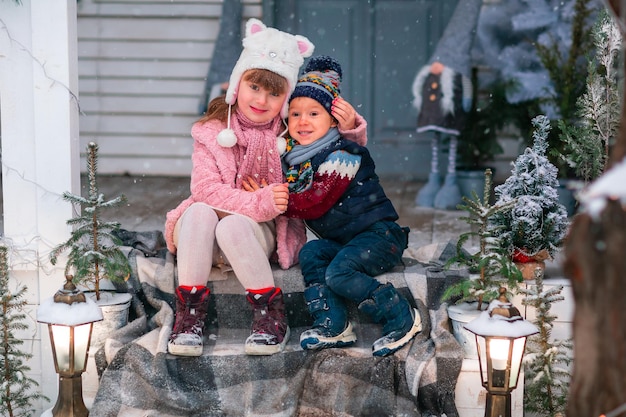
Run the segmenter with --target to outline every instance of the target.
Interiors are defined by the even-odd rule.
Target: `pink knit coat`
[[[265,187],[253,192],[245,191],[236,185],[238,170],[243,164],[246,151],[240,140],[233,148],[221,147],[216,140],[217,134],[225,128],[226,124],[215,119],[207,122],[194,124],[191,131],[194,144],[192,159],[193,164],[190,187],[191,195],[175,208],[167,213],[165,227],[165,236],[168,249],[173,253],[177,253],[173,237],[176,223],[187,208],[196,202],[203,202],[213,207],[247,216],[259,223],[275,219],[277,248],[273,258],[277,258],[280,268],[287,269],[298,262],[298,253],[306,241],[306,233],[303,220],[285,217],[274,205],[272,187]],[[355,129],[341,132],[347,139],[353,140],[362,145],[367,144],[366,121],[357,113]],[[280,132],[281,123],[272,123],[276,128],[273,137],[272,151],[268,153],[268,168],[282,172],[280,156],[276,147],[275,138]],[[238,117],[233,113],[232,118]]]

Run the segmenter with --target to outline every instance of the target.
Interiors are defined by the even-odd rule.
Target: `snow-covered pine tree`
[[[459,205],[460,209],[467,211],[469,215],[460,218],[472,226],[471,230],[461,235],[457,243],[457,255],[446,263],[447,268],[453,264],[466,266],[470,273],[479,274],[476,279],[463,280],[454,285],[447,288],[442,297],[445,300],[460,298],[456,302],[471,301],[478,301],[477,308],[481,309],[483,302],[489,302],[499,296],[499,289],[506,280],[509,289],[515,288],[522,278],[520,272],[512,262],[508,253],[496,233],[497,227],[488,220],[494,215],[510,209],[514,201],[504,203],[490,204],[492,184],[492,173],[490,169],[485,170],[485,184],[482,201],[472,189],[472,198],[463,197],[464,205]],[[475,253],[471,254],[465,251],[463,247],[473,237],[478,237],[479,247]]]
[[[15,332],[29,328],[25,322],[27,316],[23,311],[26,304],[25,294],[27,290],[27,286],[21,286],[13,293],[9,287],[9,274],[7,250],[6,246],[0,245],[0,393],[0,415],[8,417],[29,417],[34,413],[33,402],[45,398],[38,389],[38,383],[27,375],[31,368],[24,363],[30,359],[32,355],[23,351],[18,347],[25,342],[17,337]]]
[[[120,228],[119,222],[105,221],[102,217],[102,212],[110,208],[116,207],[126,201],[123,195],[107,201],[99,190],[97,182],[97,155],[98,147],[96,143],[90,142],[87,147],[87,168],[89,184],[88,195],[85,197],[67,192],[63,193],[63,199],[81,208],[78,215],[66,222],[74,228],[67,241],[58,245],[51,251],[50,256],[51,263],[55,265],[62,252],[69,251],[64,275],[73,275],[75,284],[81,284],[96,292],[96,299],[100,301],[100,280],[106,277],[113,282],[123,282],[130,274],[130,266],[127,256],[120,250],[121,240],[112,232]]]
[[[496,204],[504,204],[516,200],[511,209],[494,213],[491,219],[497,235],[511,257],[515,252],[530,258],[537,256],[540,251],[546,251],[548,256],[553,256],[561,246],[569,225],[566,209],[558,200],[557,188],[558,184],[556,167],[548,161],[546,156],[547,144],[546,140],[550,129],[550,120],[542,115],[533,118],[533,148],[526,148],[523,154],[519,155],[513,165],[512,173],[503,184],[495,187]]]
[[[550,289],[544,289],[543,274],[538,272],[535,277],[535,284],[525,288],[518,288],[518,292],[524,296],[521,304],[535,308],[535,318],[532,322],[541,330],[538,334],[530,337],[527,344],[524,360],[525,377],[524,392],[524,407],[525,411],[547,416],[564,415],[567,399],[570,376],[569,366],[572,360],[572,340],[552,340],[552,332],[556,316],[550,313],[554,303],[565,300],[561,293],[563,286],[558,285]]]
[[[567,145],[566,161],[575,171],[576,175],[587,183],[600,176],[605,169],[608,162],[610,144],[615,140],[618,132],[620,116],[620,95],[618,85],[618,68],[617,59],[622,43],[622,37],[618,27],[607,11],[603,9],[593,30],[593,37],[596,50],[595,59],[590,59],[585,93],[577,100],[577,114],[579,118],[579,123],[566,123],[562,120],[559,121],[559,127],[562,133],[562,139]]]

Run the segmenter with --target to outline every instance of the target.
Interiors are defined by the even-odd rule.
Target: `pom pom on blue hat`
[[[342,77],[342,70],[340,64],[333,58],[329,56],[317,56],[311,58],[305,67],[305,72],[299,79],[289,101],[299,97],[306,97],[314,99],[318,102],[331,114],[331,109],[334,99],[340,96],[340,84]]]

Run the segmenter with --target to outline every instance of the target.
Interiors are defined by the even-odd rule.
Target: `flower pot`
[[[545,261],[530,261],[528,262],[513,262],[516,266],[521,272],[524,280],[532,280],[536,279],[537,275],[535,274],[539,273],[543,275],[545,270]]]
[[[545,270],[545,260],[550,259],[550,255],[546,249],[543,249],[533,255],[527,255],[524,250],[521,250],[516,248],[512,255],[512,259],[517,268],[519,269],[522,274],[523,279],[528,280],[532,280],[536,279],[538,273],[543,275]]]
[[[94,352],[104,345],[105,342],[112,332],[121,328],[128,323],[128,317],[129,309],[132,297],[129,293],[119,293],[107,291],[100,291],[101,300],[96,300],[95,292],[85,293],[92,298],[101,308],[103,315],[103,320],[99,322],[94,323],[91,340],[90,351]]]
[[[455,337],[461,345],[463,349],[465,358],[475,359],[478,358],[475,335],[463,327],[463,326],[478,317],[483,312],[477,309],[477,302],[465,302],[460,304],[448,306],[448,314],[452,324],[452,330]],[[488,304],[484,303],[483,310],[487,309]]]

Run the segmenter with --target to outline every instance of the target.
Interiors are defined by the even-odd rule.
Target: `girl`
[[[167,214],[165,234],[169,250],[177,255],[179,285],[176,290],[176,318],[168,346],[169,352],[176,355],[197,356],[202,354],[204,322],[208,306],[209,290],[206,286],[212,265],[229,265],[241,283],[254,312],[251,335],[245,341],[245,353],[253,355],[269,355],[282,351],[289,338],[282,290],[275,286],[269,259],[276,260],[284,270],[298,262],[297,255],[306,240],[305,228],[301,220],[291,219],[281,215],[286,210],[288,202],[288,188],[283,184],[280,155],[285,150],[285,140],[280,136],[287,111],[287,100],[297,81],[298,71],[304,59],[312,54],[314,46],[306,37],[288,34],[266,26],[256,18],[247,21],[242,53],[233,70],[226,95],[212,100],[205,116],[195,123],[191,131],[194,142],[190,191],[192,195]],[[340,127],[350,127],[344,133],[365,143],[365,121],[352,111],[345,114]],[[244,190],[244,182],[251,178],[263,186],[252,192]]]

